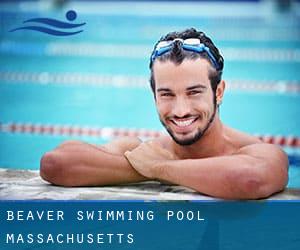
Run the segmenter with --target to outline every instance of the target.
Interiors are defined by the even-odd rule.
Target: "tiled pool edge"
[[[214,198],[197,193],[190,189],[179,186],[171,186],[152,181],[140,183],[116,186],[96,187],[74,187],[70,188],[51,185],[40,178],[38,171],[28,170],[15,170],[3,168],[0,168],[0,200],[215,200]],[[269,197],[268,200],[300,200],[300,189],[294,189],[288,188],[282,192]]]

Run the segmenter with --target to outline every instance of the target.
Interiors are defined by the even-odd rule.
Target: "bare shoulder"
[[[265,159],[269,161],[281,163],[285,165],[288,165],[288,158],[286,154],[279,146],[271,144],[265,143],[258,143],[254,144],[251,144],[243,147],[238,150],[237,154],[241,154],[248,155],[258,158]]]
[[[252,144],[263,143],[260,139],[252,135],[250,135],[241,131],[239,131],[235,129],[229,127],[225,127],[225,134],[227,138],[227,140],[231,142],[235,147],[239,149]]]
[[[101,146],[100,147],[106,151],[110,153],[117,154],[121,154],[123,155],[126,151],[131,150],[132,150],[138,146],[142,141],[137,137],[121,137],[108,142],[108,143]]]
[[[238,149],[235,153],[236,154],[247,155],[262,159],[265,159],[269,161],[276,162],[280,163],[284,165],[288,165],[288,159],[286,153],[278,146],[273,144],[265,143],[258,138],[254,136],[245,133],[229,128],[228,127],[228,132]]]

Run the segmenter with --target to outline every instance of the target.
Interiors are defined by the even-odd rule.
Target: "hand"
[[[151,179],[159,177],[159,164],[157,163],[162,163],[163,161],[172,160],[177,160],[176,156],[167,150],[163,148],[159,143],[152,141],[142,143],[132,151],[126,151],[124,155],[130,163],[133,168],[139,173],[144,176]]]

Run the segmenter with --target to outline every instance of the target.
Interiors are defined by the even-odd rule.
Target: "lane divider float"
[[[19,83],[23,84],[30,83],[43,85],[54,84],[62,84],[68,86],[80,85],[95,86],[109,86],[121,88],[128,87],[150,88],[148,77],[142,76],[116,75],[108,75],[88,73],[83,73],[65,72],[66,73],[37,72],[5,71],[7,72],[0,72],[0,83],[8,82],[11,83]],[[272,92],[279,93],[300,94],[300,81],[264,81],[250,80],[226,79],[227,83],[227,88],[230,90],[250,92],[265,92],[269,93]]]
[[[165,134],[163,131],[144,129],[117,128],[107,127],[92,127],[88,126],[68,125],[58,125],[60,124],[52,125],[43,124],[23,123],[0,123],[0,132],[9,133],[22,133],[36,135],[66,136],[71,136],[94,137],[106,139],[118,137],[131,136],[139,137],[144,138],[156,138]],[[295,136],[267,135],[263,135],[255,134],[256,137],[267,143],[275,144],[288,147],[295,148],[300,148],[300,137]]]

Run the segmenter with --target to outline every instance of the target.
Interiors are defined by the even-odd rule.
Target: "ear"
[[[222,102],[223,97],[225,89],[225,82],[226,81],[222,80],[221,81],[218,85],[216,91],[216,95],[217,105],[220,105]]]

